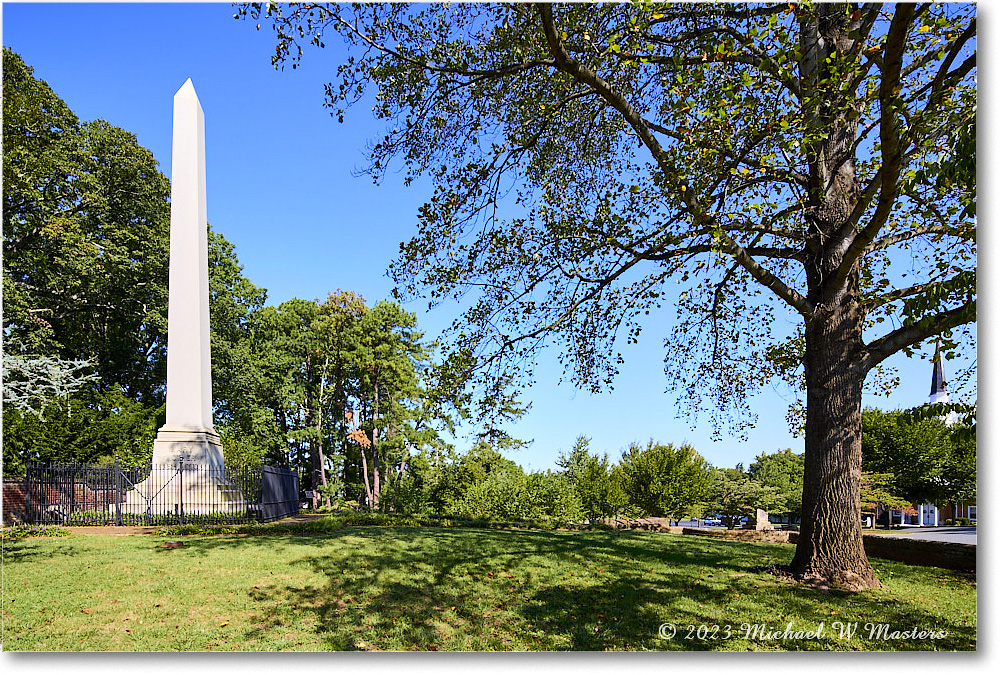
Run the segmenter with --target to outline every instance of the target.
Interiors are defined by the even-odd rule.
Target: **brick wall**
[[[51,485],[38,485],[33,483],[31,490],[32,502],[35,507],[50,505],[58,505],[63,513],[69,513],[72,504],[76,512],[91,510],[102,511],[115,501],[116,492],[112,489],[94,489],[79,480],[71,486],[56,487]],[[25,520],[26,502],[25,479],[3,480],[3,494],[2,521],[6,525]]]
[[[9,525],[22,520],[25,507],[25,489],[23,479],[16,481],[4,480],[2,484],[2,521],[4,525]]]

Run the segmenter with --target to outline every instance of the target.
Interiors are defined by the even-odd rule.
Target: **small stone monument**
[[[752,529],[758,531],[770,531],[774,529],[769,520],[768,512],[761,509],[756,509],[756,515],[748,520],[747,525],[747,529]]]
[[[224,457],[219,437],[213,428],[210,343],[204,114],[192,83],[189,78],[173,98],[173,117],[166,404],[166,423],[159,430],[154,443],[152,464],[156,467],[177,466],[182,463],[199,467],[180,481],[171,480],[169,472],[156,471],[126,495],[125,511],[135,513],[150,510],[150,495],[156,495],[156,512],[172,509],[174,504],[184,503],[187,512],[234,511],[246,508],[241,492],[224,477]]]

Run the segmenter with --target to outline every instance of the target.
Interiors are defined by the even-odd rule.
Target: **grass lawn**
[[[122,650],[680,650],[971,650],[976,648],[976,583],[969,575],[878,560],[872,561],[887,589],[858,595],[821,592],[753,569],[789,561],[793,550],[789,545],[744,543],[650,532],[585,532],[360,526],[322,533],[186,537],[83,535],[3,541],[3,650]],[[791,621],[793,631],[824,630],[818,639],[780,637]],[[915,629],[947,633],[944,637],[917,639],[892,632]],[[858,624],[854,638],[839,637],[836,624]],[[664,640],[657,629],[665,622],[675,624],[677,635]],[[866,624],[888,624],[882,636],[870,637]],[[167,540],[183,541],[183,548],[165,549]]]

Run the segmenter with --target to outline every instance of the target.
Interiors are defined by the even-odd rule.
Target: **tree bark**
[[[865,553],[862,536],[860,498],[861,458],[861,394],[865,373],[857,366],[858,358],[853,353],[861,347],[861,325],[847,308],[839,307],[831,311],[829,317],[810,322],[806,330],[805,372],[807,387],[807,418],[805,434],[805,471],[800,534],[791,567],[794,574],[801,579],[829,584],[847,590],[860,590],[880,586]]]
[[[378,381],[376,378],[374,389],[374,406],[372,416],[373,424],[372,431],[371,444],[373,475],[372,509],[378,509],[381,490],[381,478],[379,457],[378,440],[379,402],[379,388]]]
[[[316,404],[315,424],[316,444],[313,459],[313,481],[314,497],[313,504],[314,508],[318,505],[319,497],[317,487],[328,485],[325,466],[324,431],[324,416],[323,403],[325,391],[325,383],[330,359],[326,356],[323,367],[320,371],[319,394]],[[331,506],[329,494],[323,497],[325,506]]]
[[[373,508],[374,495],[368,469],[368,448],[365,447],[366,443],[358,442],[362,466],[362,474],[365,490],[368,509]],[[355,425],[355,431],[360,430],[361,426],[361,420],[364,420],[363,414],[365,405],[363,402],[357,413]]]
[[[312,387],[314,381],[315,371],[311,355],[306,357],[304,417],[304,427],[321,433],[321,416],[317,416],[316,403]],[[318,504],[318,488],[321,484],[322,472],[321,448],[317,437],[309,437],[307,442],[311,474],[310,486],[312,494],[311,506],[314,510]]]
[[[367,501],[369,508],[372,508],[373,495],[368,472],[367,452],[365,448],[361,447],[360,449],[362,466],[362,472]]]

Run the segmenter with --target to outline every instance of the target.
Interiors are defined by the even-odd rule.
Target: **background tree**
[[[620,463],[622,479],[622,488],[630,503],[651,516],[668,518],[677,521],[697,510],[697,506],[709,496],[710,482],[710,466],[690,445],[656,444],[651,440],[645,449],[633,444],[622,456]]]
[[[624,505],[627,501],[621,482],[620,472],[616,473],[614,464],[609,461],[607,453],[600,457],[589,453],[590,438],[579,436],[569,454],[561,455],[555,463],[562,468],[562,473],[573,487],[578,497],[585,516],[590,519],[604,518],[613,516],[617,507]]]
[[[976,440],[960,433],[961,426],[949,427],[943,420],[935,418],[915,418],[902,411],[889,412],[868,408],[863,411],[863,466],[866,472],[882,476],[881,483],[891,492],[914,504],[925,503],[947,504],[976,499]]]
[[[412,405],[423,397],[417,370],[429,360],[428,347],[420,341],[424,335],[416,329],[416,316],[403,310],[397,303],[383,301],[376,304],[361,320],[359,358],[358,418],[360,427],[368,437],[368,442],[360,444],[364,485],[369,505],[378,509],[382,486],[389,472],[398,471],[410,451],[402,429],[409,421]]]
[[[453,470],[448,472],[449,476],[439,485],[435,501],[446,511],[461,499],[474,486],[484,483],[490,474],[503,473],[513,475],[524,472],[515,462],[506,458],[484,441],[477,441],[452,464]]]
[[[269,20],[277,35],[276,66],[303,58],[305,42],[322,48],[330,32],[342,36],[351,51],[327,90],[328,104],[337,117],[374,89],[374,113],[388,122],[385,136],[371,147],[370,173],[379,180],[397,158],[407,166],[407,180],[426,174],[434,183],[433,197],[419,212],[418,231],[391,269],[404,295],[429,295],[432,304],[473,291],[454,327],[454,342],[473,351],[493,392],[527,369],[538,346],[554,341],[574,383],[595,391],[610,383],[617,371],[619,339],[635,340],[648,313],[677,306],[679,321],[665,340],[665,366],[694,416],[706,396],[718,403],[712,421],[745,424],[747,394],[769,377],[783,377],[804,393],[806,451],[802,530],[792,564],[794,573],[857,589],[878,585],[864,552],[860,531],[861,397],[867,376],[898,351],[911,351],[936,334],[955,345],[957,329],[975,321],[975,224],[968,216],[974,177],[941,182],[917,171],[949,154],[975,120],[975,6],[951,4],[542,4],[430,5],[258,4],[243,5],[238,16]],[[791,313],[799,327],[785,337],[779,324]],[[676,296],[667,280],[683,284]]]
[[[317,316],[312,326],[318,337],[317,358],[320,381],[316,396],[320,409],[314,416],[316,424],[316,444],[313,459],[313,484],[327,502],[345,485],[346,475],[331,484],[326,475],[327,462],[340,454],[340,460],[335,462],[342,472],[347,470],[348,430],[345,411],[349,410],[351,397],[355,392],[360,344],[361,320],[369,310],[363,297],[352,292],[339,290],[328,295],[327,300],[319,306]]]
[[[561,453],[556,460],[556,464],[571,483],[577,484],[581,479],[591,456],[589,450],[590,438],[580,434],[576,439],[572,448],[568,454]]]
[[[2,366],[3,404],[22,413],[31,414],[43,420],[43,408],[54,399],[66,399],[89,382],[99,379],[91,371],[91,363],[87,361],[70,361],[46,357],[29,358],[14,356],[4,356]]]
[[[39,416],[5,406],[3,417],[3,475],[9,477],[25,475],[26,462],[72,462],[98,464],[112,461],[116,455],[122,465],[137,466],[150,460],[157,430],[165,421],[165,408],[152,409],[125,396],[119,388],[106,391],[87,389],[65,401],[52,400]]]
[[[776,492],[780,506],[774,505],[770,510],[776,513],[786,513],[792,518],[800,517],[804,475],[804,457],[802,453],[797,454],[788,449],[782,449],[773,454],[762,453],[750,465],[747,472],[749,479],[766,488],[773,488]]]
[[[718,512],[727,528],[732,529],[738,525],[741,517],[755,518],[757,509],[768,511],[783,511],[787,508],[784,497],[775,486],[765,485],[752,477],[740,467],[735,468],[713,469],[706,510]]]
[[[255,318],[266,302],[267,293],[245,277],[233,245],[210,227],[208,235],[209,294],[211,337],[214,421],[221,438],[227,466],[258,465],[262,462],[279,463],[285,452],[285,441],[279,437],[274,418],[266,409],[262,365],[268,361],[255,347]]]
[[[169,209],[169,184],[150,152],[138,144],[134,135],[100,120],[82,124],[45,82],[33,78],[32,69],[10,50],[4,48],[4,193],[3,222],[4,348],[6,353],[91,361],[99,378],[95,385],[104,391],[120,386],[127,397],[156,407],[162,400],[165,375],[165,345]]]
[[[886,527],[891,527],[891,510],[899,510],[904,511],[912,509],[912,501],[897,494],[895,486],[895,477],[890,473],[877,473],[863,472],[860,495],[862,508],[872,509],[876,515],[876,520],[880,519],[880,514],[884,514]]]

